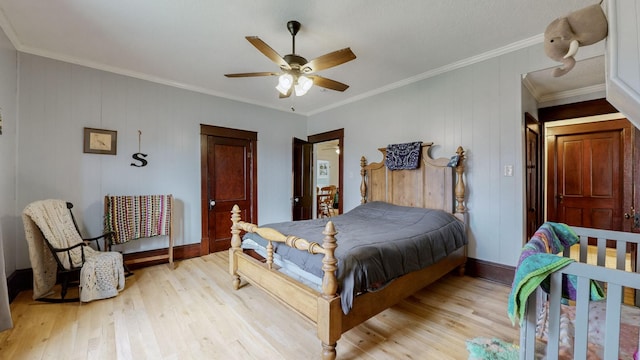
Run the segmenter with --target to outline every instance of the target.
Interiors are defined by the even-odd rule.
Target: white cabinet
[[[640,126],[640,3],[635,0],[607,0],[605,11],[606,11],[609,25],[606,54],[606,86],[607,100],[625,115],[638,129]]]

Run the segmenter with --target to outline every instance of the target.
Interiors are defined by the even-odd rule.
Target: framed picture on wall
[[[329,177],[329,161],[323,160],[318,160],[317,163],[317,178],[320,179],[328,179]]]
[[[101,154],[116,155],[117,141],[117,131],[97,129],[93,128],[84,128],[84,141],[83,152],[86,153]]]

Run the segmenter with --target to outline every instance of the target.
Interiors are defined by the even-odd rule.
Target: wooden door
[[[633,189],[631,127],[626,119],[547,128],[547,135],[549,187],[547,192],[548,220],[562,222],[570,225],[631,232],[632,222],[624,218],[625,211],[631,207]]]
[[[244,221],[256,223],[257,218],[256,154],[257,133],[253,132],[202,125],[201,130],[201,161],[202,187],[201,191],[202,205],[202,228],[201,255],[229,249],[230,245],[230,230],[232,223],[230,219],[232,206],[237,204],[242,211],[241,216]]]
[[[543,215],[542,196],[542,187],[541,150],[540,141],[541,137],[540,128],[540,123],[530,114],[526,112],[525,117],[526,170],[526,211],[527,241],[542,224]]]
[[[294,221],[311,219],[313,212],[313,170],[312,166],[313,152],[313,144],[297,138],[293,138],[292,155],[293,171],[293,186],[292,209],[292,218]]]

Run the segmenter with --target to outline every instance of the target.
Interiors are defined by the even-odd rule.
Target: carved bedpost
[[[231,216],[232,225],[231,230],[232,237],[231,238],[231,247],[229,251],[229,271],[233,278],[232,282],[234,290],[238,290],[240,286],[240,278],[237,272],[237,266],[234,253],[237,251],[242,251],[241,247],[240,228],[238,227],[238,223],[241,219],[240,214],[240,210],[237,204],[233,206],[231,211],[232,215]]]
[[[361,197],[361,204],[362,204],[366,203],[367,199],[366,198],[366,194],[367,190],[365,176],[366,176],[366,172],[365,168],[367,164],[367,160],[363,155],[361,158],[360,164],[361,168],[360,172],[361,176],[361,183],[360,187]]]
[[[457,213],[466,213],[465,198],[465,187],[463,175],[465,167],[464,164],[465,157],[463,147],[459,146],[456,152],[458,156],[458,164],[455,169],[457,174],[457,178],[455,188],[455,195],[457,203],[456,210]]]
[[[335,251],[337,244],[335,237],[336,233],[333,221],[328,221],[323,232],[325,236],[323,240],[324,256],[322,261],[324,274],[322,282],[322,297],[318,301],[318,313],[323,315],[322,319],[318,319],[318,334],[322,342],[322,360],[335,360],[337,355],[336,350],[337,341],[342,333],[340,320],[334,317],[341,316],[339,308],[329,309],[333,306],[339,306],[339,297],[337,297],[337,292],[338,284],[336,274],[338,261],[335,257]]]
[[[336,233],[333,221],[328,221],[322,234],[325,235],[322,246],[325,251],[322,262],[323,264],[322,269],[324,273],[322,284],[322,296],[326,299],[330,299],[336,296],[338,286],[336,274],[337,266],[338,262],[334,254],[337,244],[335,237]]]
[[[240,234],[241,230],[239,228],[237,224],[241,220],[239,207],[237,204],[232,207],[231,214],[232,212],[231,221],[232,219],[231,235],[232,233],[231,242],[231,250],[239,250],[241,247],[241,241]]]

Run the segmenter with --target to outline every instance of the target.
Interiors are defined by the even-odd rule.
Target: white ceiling
[[[0,25],[19,51],[43,56],[227,98],[287,111],[293,107],[298,113],[309,115],[438,74],[444,71],[540,41],[545,27],[554,19],[591,4],[595,0],[401,0],[333,0],[317,1],[283,0],[181,0],[0,0]],[[304,97],[278,98],[275,77],[225,78],[224,73],[278,71],[278,67],[245,40],[245,36],[257,36],[283,56],[291,52],[291,37],[286,27],[288,20],[297,20],[303,24],[296,38],[296,53],[309,59],[346,47],[351,48],[358,58],[335,68],[320,71],[319,75],[348,84],[350,88],[343,93],[314,87]]]
[[[569,98],[585,94],[603,92],[605,91],[605,62],[604,55],[602,55],[578,61],[573,69],[565,75],[560,77],[553,77],[549,69],[540,70],[526,74],[523,81],[534,97],[544,106],[545,102]]]

